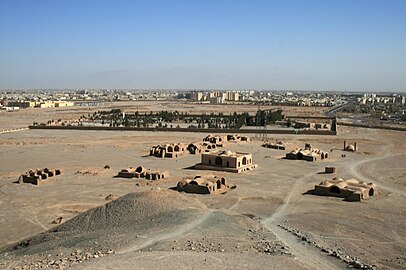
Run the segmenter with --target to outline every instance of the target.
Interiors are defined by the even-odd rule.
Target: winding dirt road
[[[207,209],[205,213],[201,215],[196,219],[189,223],[185,224],[182,226],[176,226],[176,230],[169,232],[164,232],[160,234],[156,234],[153,238],[147,238],[145,242],[133,246],[125,249],[118,253],[125,253],[129,252],[138,251],[149,247],[161,241],[172,239],[179,237],[192,231],[197,227],[205,223],[212,214],[213,210]]]
[[[283,204],[270,216],[262,221],[263,225],[275,234],[276,237],[288,247],[293,255],[310,269],[345,269],[345,265],[337,259],[330,257],[315,247],[305,244],[294,235],[278,226],[278,225],[287,213],[289,204],[292,200],[292,198],[298,198],[301,196],[303,184],[308,180],[311,181],[316,173],[310,173],[298,179],[291,190],[284,199]]]

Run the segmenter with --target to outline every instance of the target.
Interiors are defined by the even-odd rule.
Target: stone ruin
[[[331,174],[336,172],[336,167],[330,166],[326,166],[325,169],[325,173],[327,174]]]
[[[355,141],[354,144],[347,144],[347,141],[344,141],[343,150],[343,151],[356,152],[357,150],[357,144]]]
[[[169,177],[169,173],[168,171],[164,171],[162,172],[158,170],[145,169],[144,167],[140,166],[136,168],[131,167],[127,169],[124,169],[119,172],[117,176],[119,177],[128,178],[144,178],[148,180],[158,180],[162,179],[167,178]]]
[[[219,147],[224,147],[225,143],[232,142],[250,142],[251,138],[246,136],[234,135],[212,135],[210,134],[204,138],[203,137],[203,142],[193,142],[188,144],[184,143],[177,143],[161,144],[153,146],[150,149],[149,155],[162,158],[176,158],[188,155],[190,154],[195,155],[215,150]]]
[[[326,196],[331,196],[343,198],[347,201],[360,201],[364,199],[367,199],[377,194],[377,186],[372,183],[368,183],[360,181],[353,179],[344,180],[340,178],[334,178],[330,180],[323,181],[317,185],[316,184],[312,194]]]
[[[296,149],[286,154],[286,159],[296,160],[317,161],[318,158],[320,160],[327,159],[329,156],[328,152],[323,151],[316,148],[313,148],[310,144],[306,143],[304,149]]]
[[[216,144],[219,147],[223,147],[228,143],[232,142],[236,143],[247,142],[251,142],[251,138],[247,136],[238,135],[234,134],[222,135],[216,135],[208,134],[203,140],[204,142],[208,142]]]
[[[30,170],[29,171],[19,176],[18,183],[29,183],[34,185],[38,185],[42,183],[47,179],[51,177],[60,175],[62,173],[60,169],[51,170],[47,168],[42,169]]]
[[[225,193],[229,190],[237,187],[228,183],[224,177],[221,177],[210,174],[202,176],[196,176],[192,178],[185,178],[180,181],[174,189],[188,193],[203,194],[220,194]]]
[[[163,158],[176,158],[184,156],[191,154],[194,155],[199,154],[203,152],[208,152],[212,150],[217,148],[216,144],[208,142],[197,142],[188,144],[181,143],[163,144],[154,146],[150,148],[150,156],[153,156]]]
[[[222,147],[227,141],[227,136],[225,135],[214,135],[210,134],[203,138],[204,143],[205,142],[207,142],[212,143],[217,145],[215,146]]]
[[[200,170],[204,170],[223,171],[230,172],[239,173],[247,171],[252,170],[258,167],[258,164],[253,164],[252,154],[250,153],[235,152],[228,150],[219,150],[206,153],[201,153],[201,163],[196,164],[193,168]]]
[[[274,149],[279,150],[286,150],[289,146],[292,147],[292,145],[284,141],[276,141],[274,142],[266,142],[262,144],[262,147]],[[293,147],[295,147],[294,145]]]

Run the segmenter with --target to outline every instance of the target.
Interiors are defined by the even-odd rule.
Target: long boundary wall
[[[295,133],[294,130],[276,130],[254,129],[213,129],[191,128],[159,128],[131,127],[110,127],[70,126],[29,126],[30,129],[60,130],[92,130],[115,131],[152,131],[175,132],[182,132],[205,133],[233,133],[262,134],[285,134],[316,135],[337,135],[335,131],[319,130],[302,130],[298,133]]]
[[[348,123],[342,122],[337,122],[337,125],[342,126],[360,127],[363,128],[380,129],[390,130],[401,131],[406,131],[406,128],[401,127],[397,127],[379,126],[375,125],[361,124]]]

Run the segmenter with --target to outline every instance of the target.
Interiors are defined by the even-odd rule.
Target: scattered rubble
[[[279,227],[291,233],[301,240],[302,241],[319,249],[323,252],[340,260],[344,262],[351,268],[368,270],[372,270],[376,269],[376,265],[371,265],[364,263],[361,262],[358,258],[343,254],[340,250],[334,250],[329,248],[323,247],[317,243],[308,235],[304,233],[297,229],[289,227],[283,224],[278,224]]]
[[[115,200],[119,198],[119,196],[113,194],[109,194],[109,195],[105,197],[106,202],[107,201],[110,201]]]
[[[50,223],[52,224],[61,224],[63,220],[63,217],[59,217],[57,218]]]
[[[116,253],[116,251],[109,249],[106,251],[101,250],[97,251],[88,251],[84,252],[79,249],[69,254],[64,255],[64,253],[59,253],[53,256],[50,254],[44,258],[39,260],[35,260],[30,262],[26,262],[20,267],[16,267],[12,269],[16,270],[26,270],[49,269],[65,269],[77,264],[84,262],[88,260],[95,259]]]

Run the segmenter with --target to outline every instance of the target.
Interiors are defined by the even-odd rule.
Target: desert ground
[[[265,137],[252,134],[252,143],[228,144],[225,149],[253,153],[253,162],[259,165],[257,169],[239,174],[196,170],[191,167],[200,161],[200,155],[190,155],[173,159],[164,159],[148,156],[150,147],[161,143],[201,141],[207,134],[176,133],[172,132],[29,130],[0,134],[0,208],[0,269],[203,269],[343,269],[350,268],[373,269],[406,269],[406,132],[344,127],[339,126],[338,136],[272,135]],[[316,184],[333,177],[352,178],[375,183],[380,191],[377,195],[361,202],[347,202],[342,199],[309,194]],[[201,195],[181,193],[170,189],[183,177],[212,173],[223,177],[238,187],[220,195]],[[67,118],[86,113],[89,108],[67,110],[46,109],[42,113],[33,109],[1,115],[2,128],[18,127],[59,117],[65,114]],[[322,161],[312,162],[282,159],[288,152],[261,147],[264,140],[274,141],[275,139],[287,141],[302,148],[305,143],[329,152],[330,157]],[[171,177],[161,180],[128,179],[115,177],[120,169],[139,166],[169,171]],[[62,175],[51,178],[39,186],[15,183],[19,176],[30,169],[46,167],[62,169]],[[344,139],[350,143],[357,142],[359,152],[342,152]],[[325,166],[336,166],[336,174],[323,174]]]

